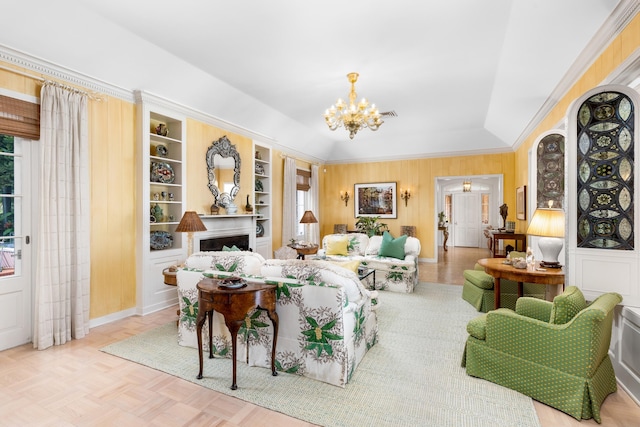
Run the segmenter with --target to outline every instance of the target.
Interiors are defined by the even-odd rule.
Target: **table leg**
[[[443,247],[444,251],[448,251],[447,244],[448,239],[449,235],[449,233],[447,229],[443,230],[443,236],[444,238],[443,243]]]
[[[500,283],[500,278],[494,278],[494,309],[496,309],[500,308],[500,298],[501,294]]]
[[[276,353],[276,348],[278,332],[279,324],[279,318],[275,310],[267,310],[267,314],[272,323],[273,327],[273,337],[271,358],[271,362],[272,376],[278,376],[275,365]]]
[[[523,295],[523,282],[517,282],[518,284],[518,298],[522,297]]]
[[[214,358],[213,352],[212,333],[212,325],[213,311],[212,311],[210,312],[209,313],[208,319],[209,339],[209,358],[212,359]]]
[[[198,345],[199,365],[199,372],[196,379],[203,379],[203,359],[202,336],[202,329],[204,322],[206,319],[207,312],[204,310],[199,310],[196,321],[197,341]]]
[[[236,344],[238,331],[242,322],[242,321],[239,322],[234,321],[226,323],[226,324],[231,334],[232,344],[232,382],[231,389],[236,391],[237,387],[236,377],[237,359],[237,348]]]

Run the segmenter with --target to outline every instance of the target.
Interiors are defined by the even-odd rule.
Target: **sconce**
[[[340,199],[345,202],[345,205],[346,207],[350,198],[349,192],[347,191],[342,192],[341,190],[340,195]]]
[[[404,190],[400,189],[400,195],[401,199],[405,201],[405,206],[407,206],[407,203],[411,196],[410,191],[409,189],[402,191]]]

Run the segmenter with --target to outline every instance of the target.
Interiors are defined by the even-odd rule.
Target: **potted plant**
[[[378,222],[380,216],[367,216],[365,217],[357,217],[357,221],[355,225],[357,230],[368,235],[370,237],[376,235],[381,235],[384,231],[388,231],[388,227],[386,223]]]
[[[438,226],[440,227],[444,227],[445,223],[445,213],[446,212],[442,211],[438,213],[439,223],[438,221]]]

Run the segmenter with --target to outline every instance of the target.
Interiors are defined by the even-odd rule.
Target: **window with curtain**
[[[309,209],[309,196],[311,172],[306,170],[297,169],[296,178],[296,185],[297,189],[296,194],[296,219],[297,217],[296,233],[298,238],[305,235],[305,225],[298,222],[302,217],[305,211]]]

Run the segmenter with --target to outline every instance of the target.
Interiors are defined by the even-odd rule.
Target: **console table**
[[[526,234],[522,234],[501,232],[491,232],[493,241],[492,248],[492,256],[495,258],[506,257],[506,252],[499,249],[499,240],[513,240],[515,243],[515,250],[524,251],[526,250]],[[518,242],[521,242],[520,249],[518,249]]]
[[[203,364],[202,328],[208,316],[210,357],[213,358],[212,330],[212,319],[214,310],[224,315],[225,323],[231,334],[233,376],[231,390],[237,390],[236,377],[237,355],[236,341],[238,332],[243,323],[248,312],[256,308],[266,310],[274,328],[271,358],[271,368],[273,376],[277,376],[275,365],[277,336],[278,330],[278,316],[276,312],[276,286],[260,283],[248,283],[243,288],[231,289],[221,286],[220,280],[210,278],[206,278],[197,283],[199,311],[196,320],[199,361],[199,372],[197,378],[202,380]]]

